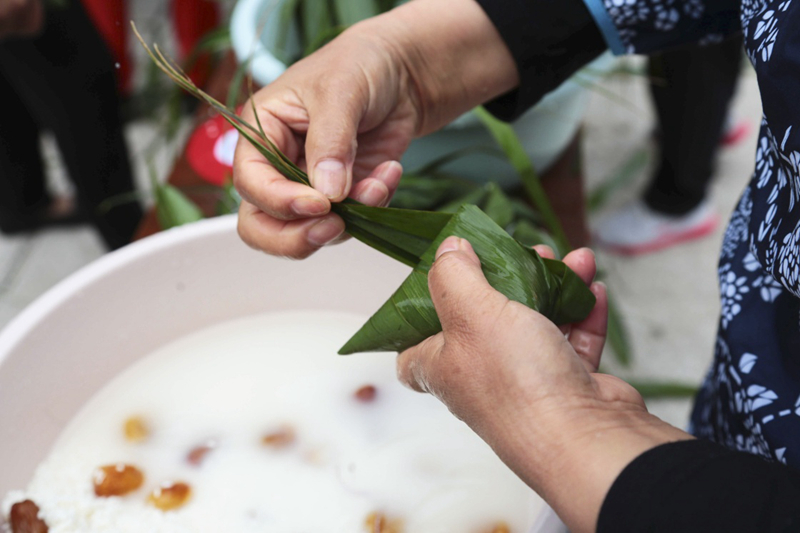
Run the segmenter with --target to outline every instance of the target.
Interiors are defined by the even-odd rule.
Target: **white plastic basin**
[[[26,485],[38,463],[45,457],[63,428],[93,394],[123,369],[160,346],[192,332],[226,320],[265,312],[306,309],[347,311],[366,315],[378,308],[407,275],[408,268],[354,241],[324,249],[308,260],[298,262],[266,256],[247,248],[237,237],[235,215],[198,222],[145,239],[106,256],[70,276],[29,306],[0,335],[0,495]],[[542,515],[537,532],[560,531],[557,520]]]

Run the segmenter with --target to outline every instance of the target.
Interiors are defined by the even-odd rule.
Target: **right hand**
[[[0,0],[0,39],[19,36],[32,36],[39,32],[42,26],[44,17],[44,12],[41,0]]]
[[[243,199],[239,214],[239,234],[248,245],[271,254],[303,259],[327,243],[339,240],[345,229],[341,218],[330,212],[332,204],[349,196],[367,205],[387,205],[400,180],[402,169],[398,161],[414,137],[434,131],[474,106],[512,88],[518,79],[512,58],[487,16],[474,0],[416,0],[390,12],[355,25],[319,51],[293,65],[281,77],[251,97],[265,133],[290,158],[309,173],[312,188],[285,179],[244,138],[239,140],[234,161],[234,182]],[[256,124],[249,102],[242,117],[251,124]]]

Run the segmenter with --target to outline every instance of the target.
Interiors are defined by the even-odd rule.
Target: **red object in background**
[[[205,181],[214,185],[221,186],[232,176],[232,167],[233,155],[238,137],[238,133],[221,115],[217,115],[199,125],[192,133],[186,147],[185,154],[191,168]]]
[[[126,0],[82,0],[84,6],[95,26],[103,37],[117,64],[117,81],[120,94],[125,96],[129,95],[132,89],[132,62],[128,47],[128,31],[130,18],[127,14]]]
[[[95,25],[105,40],[117,64],[117,77],[120,94],[126,96],[131,93],[133,65],[128,48],[130,16],[128,16],[126,0],[82,0],[83,4]],[[204,35],[218,26],[220,22],[219,11],[215,0],[172,0],[170,11],[181,60],[186,60]],[[209,54],[202,54],[188,73],[198,86],[203,86],[207,80],[210,72],[211,59]]]
[[[172,0],[172,13],[173,25],[176,33],[181,59],[187,59],[201,38],[219,25],[219,17],[218,2],[214,0]],[[201,54],[188,73],[192,80],[199,86],[204,86],[210,73],[211,59],[210,54]]]

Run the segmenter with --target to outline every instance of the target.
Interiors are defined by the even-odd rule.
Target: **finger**
[[[285,221],[271,217],[249,202],[243,201],[240,207],[238,226],[239,235],[245,243],[252,247],[266,252],[270,254],[297,259],[305,258],[323,246],[337,239],[345,230],[344,223],[341,218],[334,214],[330,214],[324,217],[294,221]]]
[[[428,274],[428,283],[434,306],[443,328],[446,339],[478,335],[486,324],[485,315],[492,315],[495,308],[501,307],[508,302],[507,298],[490,286],[482,271],[480,261],[469,242],[465,239],[452,236],[444,240],[437,251],[436,259]]]
[[[322,216],[330,212],[330,202],[325,196],[308,186],[288,180],[269,164],[262,154],[243,137],[240,137],[235,154],[233,172],[234,184],[242,198],[274,218],[285,220]],[[292,134],[285,129],[277,118],[264,111],[261,120],[265,133],[291,159],[296,159],[298,148]],[[251,109],[245,109],[242,116],[247,120],[253,118]]]
[[[576,273],[587,285],[591,284],[594,279],[597,270],[594,252],[588,248],[581,248],[571,252],[565,256],[564,263]]]
[[[432,392],[432,385],[435,373],[435,363],[444,346],[444,339],[443,334],[439,333],[425,340],[419,344],[400,353],[397,358],[397,375],[400,382],[407,387],[419,392]]]
[[[541,257],[549,259],[555,259],[555,254],[552,248],[547,245],[542,244],[533,246],[533,248]]]
[[[607,333],[608,315],[608,306],[607,289],[604,283],[596,282],[591,285],[590,289],[596,298],[595,306],[587,318],[581,322],[573,325],[569,337],[569,341],[589,372],[596,372],[598,368]]]
[[[341,82],[330,84],[316,93],[321,93],[318,99],[309,105],[309,126],[305,146],[306,157],[312,186],[332,201],[337,202],[343,200],[349,193],[352,184],[353,164],[355,158],[357,143],[357,130],[366,106],[368,96],[353,92],[353,88],[349,82],[343,86]]]
[[[366,205],[375,206],[384,206],[388,205],[399,184],[403,170],[399,162],[395,161],[388,161],[380,165],[366,178],[355,184],[350,195],[358,201]]]

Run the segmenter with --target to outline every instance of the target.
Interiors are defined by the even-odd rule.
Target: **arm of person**
[[[398,374],[402,382],[416,390],[433,394],[483,438],[515,473],[546,500],[574,532],[623,532],[788,531],[800,524],[800,507],[790,503],[800,496],[800,476],[785,467],[701,441],[649,414],[639,393],[619,378],[597,373],[607,322],[607,300],[604,285],[592,282],[596,270],[592,253],[584,248],[568,255],[564,261],[590,285],[598,304],[587,319],[564,332],[536,312],[503,296],[487,283],[476,255],[467,241],[452,236],[443,242],[429,276],[429,287],[444,331],[398,356]],[[543,255],[552,255],[547,249],[538,248]]]

